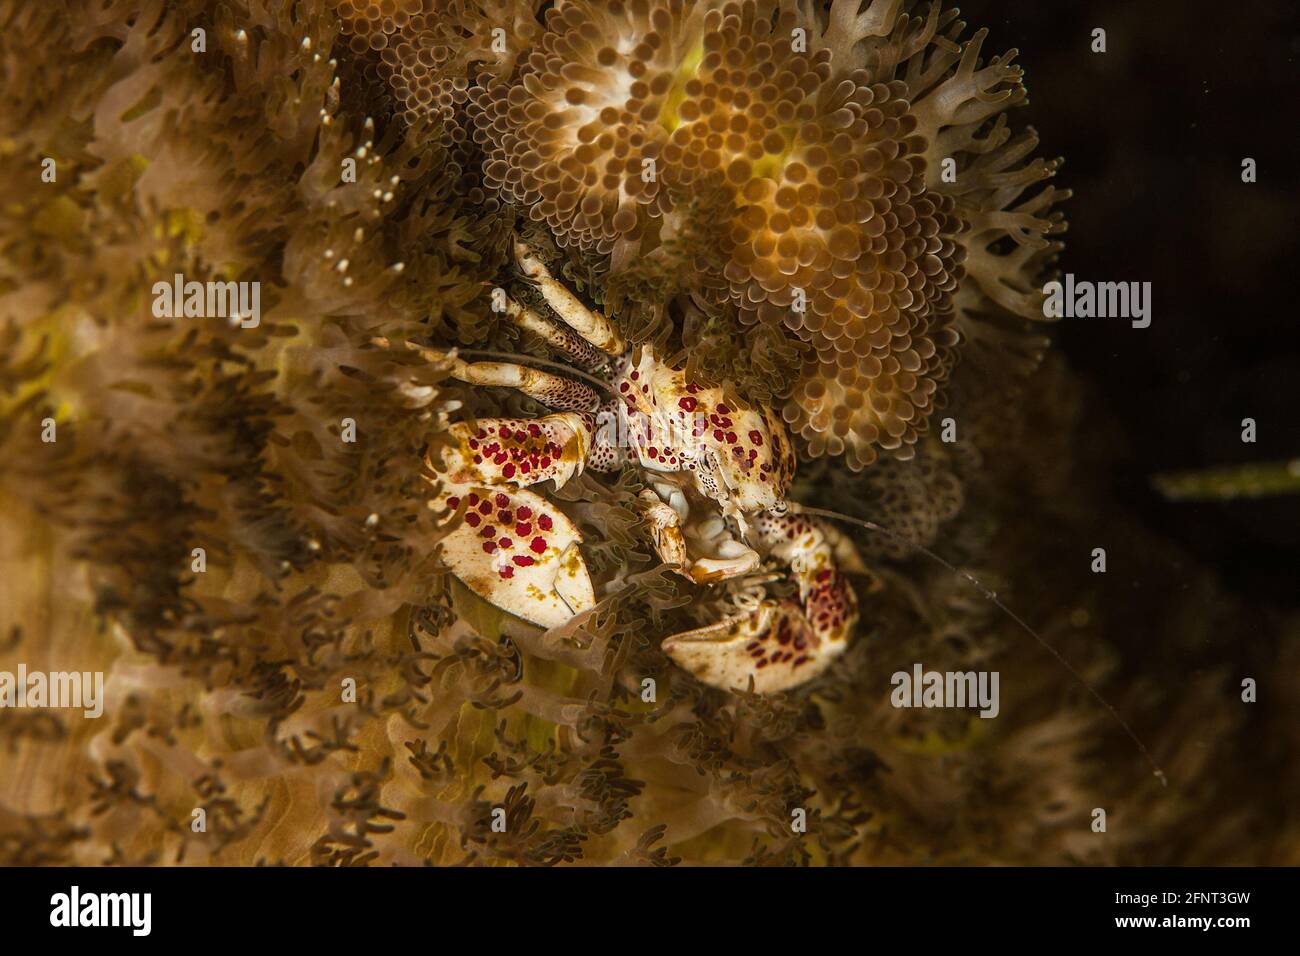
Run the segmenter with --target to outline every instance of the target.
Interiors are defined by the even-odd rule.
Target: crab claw
[[[663,642],[662,648],[676,664],[705,684],[727,690],[747,690],[752,675],[755,692],[765,694],[787,690],[819,675],[847,645],[843,629],[840,635],[821,635],[795,600],[763,600],[752,612],[732,617],[712,625],[674,635]]]
[[[435,473],[445,473],[454,483],[509,483],[529,486],[552,478],[558,488],[582,472],[592,441],[593,417],[579,413],[561,412],[534,419],[510,418],[483,418],[476,423],[458,422],[449,429],[455,443],[443,450],[441,467],[429,462]]]
[[[856,593],[839,567],[841,562],[856,572],[862,562],[832,530],[804,516],[763,518],[756,524],[775,557],[788,563],[799,586],[800,599],[763,599],[753,611],[667,638],[661,646],[674,662],[706,684],[729,690],[746,690],[752,676],[757,693],[772,693],[790,689],[819,675],[847,646],[859,617]]]
[[[443,560],[457,578],[487,602],[544,628],[557,627],[596,604],[592,584],[580,550],[581,534],[571,520],[542,497],[526,489],[469,486],[444,496],[443,503],[454,512],[464,511],[462,520],[440,541]]]

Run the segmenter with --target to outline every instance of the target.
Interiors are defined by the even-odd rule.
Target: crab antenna
[[[816,515],[857,525],[868,530],[881,533],[909,547],[914,548],[953,573],[963,578],[1049,652],[1089,693],[1092,697],[1106,709],[1134,743],[1163,786],[1168,787],[1168,780],[1163,770],[1158,766],[1145,745],[1112,704],[1103,697],[1070,663],[1066,658],[997,597],[996,593],[984,585],[969,573],[957,567],[929,549],[874,522],[825,509],[798,505],[798,511],[805,514]]]
[[[566,375],[581,378],[594,385],[611,397],[615,397],[612,389],[608,383],[579,369],[547,359],[521,354],[460,347],[456,349],[457,354],[531,364],[552,368]]]

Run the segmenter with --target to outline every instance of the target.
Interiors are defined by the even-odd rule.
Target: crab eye
[[[786,514],[788,510],[788,505],[784,500],[774,503],[769,509],[769,513],[775,516],[782,516]]]

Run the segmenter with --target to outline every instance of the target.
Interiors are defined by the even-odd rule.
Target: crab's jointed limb
[[[621,355],[625,349],[625,343],[615,325],[599,311],[589,309],[566,287],[554,278],[546,265],[523,240],[516,238],[513,247],[514,257],[521,272],[541,293],[550,307],[566,326],[572,329],[593,346],[610,355]]]
[[[449,362],[451,376],[467,384],[512,388],[554,409],[594,412],[600,403],[600,397],[592,387],[574,379],[517,363],[489,362],[467,362],[456,355],[408,341],[406,347],[433,362]]]
[[[459,580],[490,603],[531,622],[547,628],[558,626],[596,605],[592,583],[578,547],[583,537],[571,520],[539,494],[510,485],[457,487],[441,501],[462,520],[441,542],[443,560]]]
[[[844,572],[863,573],[867,571],[851,544],[830,526],[819,519],[793,512],[780,516],[760,514],[752,524],[759,543],[771,557],[789,566],[799,589],[799,600],[763,598],[755,607],[717,623],[668,637],[661,646],[674,662],[706,684],[730,690],[747,690],[752,677],[755,693],[771,693],[785,690],[818,676],[846,647],[859,617],[856,596]]]

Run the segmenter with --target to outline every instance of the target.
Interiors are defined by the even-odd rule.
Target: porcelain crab
[[[608,395],[579,379],[517,362],[467,361],[457,354],[406,343],[429,359],[449,363],[452,377],[472,385],[514,388],[554,411],[538,418],[485,418],[452,425],[452,442],[427,463],[454,528],[441,540],[444,561],[459,580],[491,604],[542,627],[556,627],[596,604],[595,592],[581,552],[582,535],[572,521],[533,487],[550,480],[558,488],[585,469],[606,474],[631,464],[643,473],[640,501],[656,553],[676,572],[702,586],[753,580],[767,559],[787,571],[798,585],[798,599],[769,597],[761,586],[735,589],[734,612],[715,623],[665,638],[661,647],[676,664],[711,686],[768,693],[792,688],[821,673],[847,645],[859,615],[854,590],[844,574],[866,572],[852,544],[822,519],[804,514],[786,497],[797,459],[785,426],[773,411],[687,380],[684,371],[658,359],[648,346],[631,352],[614,321],[586,305],[553,275],[541,257],[516,235],[512,247],[521,282],[535,291],[536,309],[501,291],[508,320],[540,336],[589,378],[606,383]]]

